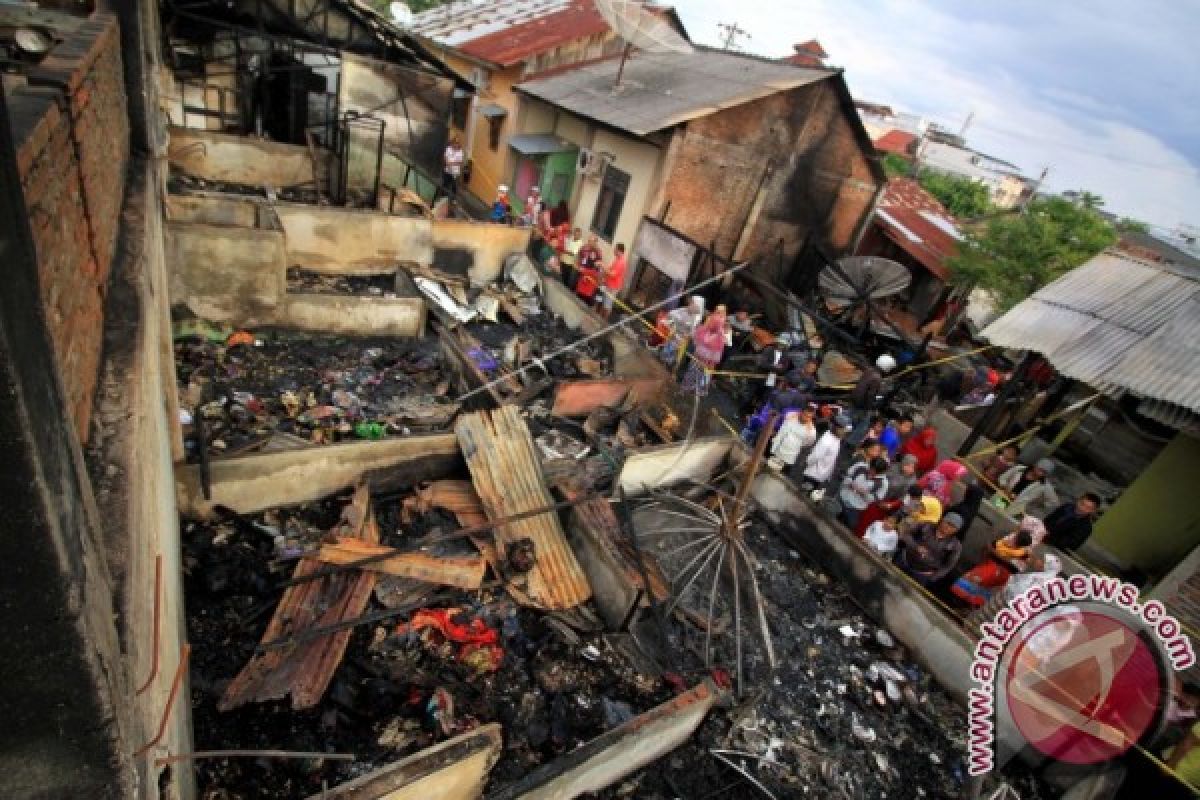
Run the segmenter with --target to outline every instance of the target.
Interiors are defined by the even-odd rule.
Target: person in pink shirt
[[[616,295],[623,288],[627,266],[627,261],[624,243],[618,243],[615,247],[615,254],[613,260],[606,268],[602,268],[601,273],[604,284],[604,290],[602,296],[602,304],[599,312],[606,320],[611,313]]]

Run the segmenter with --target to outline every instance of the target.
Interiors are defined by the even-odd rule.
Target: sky
[[[757,0],[745,4],[721,0],[674,0],[674,4],[694,42],[720,44],[719,23],[735,22],[751,36],[737,41],[743,51],[775,57],[792,54],[792,44],[816,37],[829,54],[828,65],[843,67],[854,98],[891,105],[895,110],[915,112],[955,130],[974,112],[966,140],[973,148],[1016,164],[1034,179],[1048,165],[1047,190],[1087,189],[1104,197],[1107,210],[1171,229],[1183,223],[1200,227],[1200,4],[1189,0],[1004,0]]]

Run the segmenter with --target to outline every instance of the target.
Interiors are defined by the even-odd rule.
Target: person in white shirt
[[[805,488],[811,489],[823,486],[832,476],[842,445],[842,438],[848,433],[852,426],[850,419],[840,414],[833,422],[831,429],[823,434],[814,445],[807,457],[803,475]]]
[[[448,195],[452,196],[457,194],[459,180],[462,173],[464,154],[457,137],[453,135],[450,139],[443,156],[443,183]]]
[[[801,452],[813,446],[817,439],[817,433],[813,423],[814,409],[810,406],[801,411],[789,412],[772,441],[771,455],[790,468],[795,465]]]
[[[866,529],[863,539],[865,543],[881,556],[890,560],[896,551],[899,539],[896,527],[896,518],[889,516],[871,523]]]
[[[843,508],[843,516],[847,525],[852,530],[857,529],[859,518],[865,509],[872,503],[881,501],[887,494],[887,479],[885,475],[888,465],[887,460],[879,456],[868,462],[861,461],[851,467],[847,472],[839,495]]]

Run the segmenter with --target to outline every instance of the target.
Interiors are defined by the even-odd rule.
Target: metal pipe
[[[191,761],[212,758],[236,758],[241,757],[291,759],[310,759],[315,758],[342,761],[352,761],[357,760],[355,754],[273,750],[215,750],[176,754],[158,758],[154,761],[157,767],[182,761]]]
[[[155,737],[138,749],[132,756],[136,760],[159,743],[165,734],[167,725],[184,676],[187,671],[187,666],[190,656],[190,645],[186,643],[182,646],[180,658],[165,707]]]

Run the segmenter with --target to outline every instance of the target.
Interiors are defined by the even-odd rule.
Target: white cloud
[[[958,126],[970,111],[976,115],[967,140],[979,149],[1019,165],[1032,177],[1049,165],[1048,189],[1084,188],[1104,196],[1109,210],[1171,227],[1183,222],[1200,223],[1200,119],[1200,92],[1190,82],[1199,71],[1193,42],[1200,31],[1200,21],[1166,5],[1160,14],[1139,4],[1096,8],[1091,5],[1020,2],[982,8],[970,3],[945,7],[908,0],[845,3],[834,0],[807,0],[803,4],[778,0],[736,7],[713,0],[677,0],[676,7],[695,40],[717,44],[717,22],[736,22],[752,35],[743,48],[768,56],[790,55],[792,43],[817,37],[831,55],[830,64],[843,65],[854,96],[918,112],[947,125]]]

